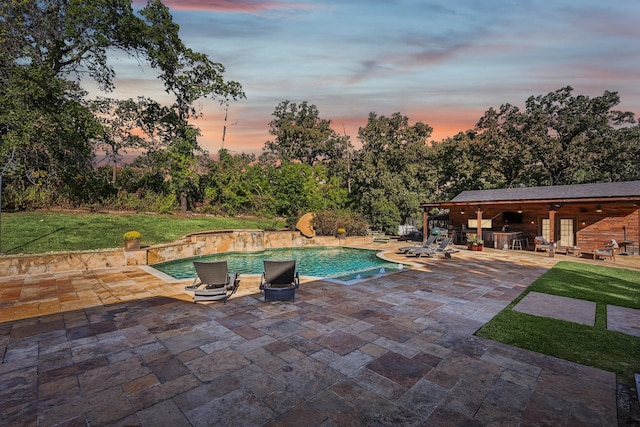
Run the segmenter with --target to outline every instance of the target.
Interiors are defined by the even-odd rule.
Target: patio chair
[[[431,257],[436,254],[443,254],[445,258],[451,258],[451,254],[454,253],[459,252],[459,250],[448,247],[452,239],[446,236],[441,242],[439,246],[435,248],[432,247],[428,248],[422,248],[411,251],[409,253],[413,254],[418,258],[424,255],[428,257]]]
[[[282,261],[264,260],[264,271],[261,275],[259,289],[264,292],[264,298],[265,302],[272,300],[288,300],[295,301],[295,290],[299,288],[300,284],[299,274],[296,270],[296,261],[292,260]]]
[[[407,246],[401,247],[397,250],[401,253],[402,253],[406,254],[413,250],[432,247],[436,239],[436,235],[429,235],[426,241],[425,241],[421,244],[415,244],[411,246]]]
[[[194,261],[193,264],[197,274],[192,285],[185,287],[185,290],[194,292],[194,303],[201,301],[223,301],[225,304],[229,297],[235,293],[239,285],[238,273],[229,274],[228,270],[227,261],[207,262],[200,262]]]
[[[615,239],[611,239],[604,247],[599,249],[596,247],[593,252],[593,259],[595,260],[601,258],[607,258],[607,257],[611,258],[613,262],[615,262],[616,254],[619,248],[619,245]]]
[[[534,252],[538,252],[539,248],[541,250],[552,250],[553,246],[550,242],[546,241],[543,236],[536,236],[534,240]]]

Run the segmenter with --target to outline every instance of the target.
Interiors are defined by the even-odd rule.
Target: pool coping
[[[342,248],[348,248],[362,250],[374,251],[376,256],[386,262],[403,266],[403,267],[393,270],[385,271],[385,272],[351,280],[341,280],[334,278],[320,276],[300,275],[307,280],[323,280],[332,283],[346,285],[355,285],[371,279],[378,278],[403,271],[406,265],[408,268],[415,267],[419,267],[422,265],[412,262],[404,262],[385,256],[385,254],[394,251],[385,250],[381,250],[374,248],[365,248],[354,246],[339,246]],[[155,268],[156,263],[149,265],[139,265],[140,269],[168,283],[174,283],[191,282],[195,278],[176,278]],[[227,253],[260,252],[270,249],[304,249],[293,245],[292,247],[288,247],[270,248],[259,251],[237,251],[239,250],[221,252],[217,252],[213,254],[200,255],[196,257],[188,257],[184,259],[197,258],[210,255],[221,255]],[[259,277],[261,274],[249,273],[242,273],[242,277]],[[360,272],[363,273],[376,269],[372,268]],[[332,248],[338,246],[326,246]]]

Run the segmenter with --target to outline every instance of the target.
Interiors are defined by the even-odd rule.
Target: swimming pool
[[[226,260],[230,271],[242,274],[261,274],[263,270],[263,260],[284,260],[295,259],[297,263],[297,269],[302,276],[310,276],[330,278],[345,282],[369,277],[390,271],[401,269],[402,264],[388,262],[376,256],[376,251],[363,249],[336,247],[315,247],[311,248],[287,248],[271,249],[255,252],[229,252],[176,260],[152,265],[152,267],[177,279],[195,278],[196,274],[193,265],[193,261],[209,261]]]

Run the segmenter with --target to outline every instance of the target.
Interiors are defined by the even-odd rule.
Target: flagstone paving
[[[536,292],[530,292],[514,306],[513,310],[528,314],[557,319],[564,320],[585,325],[594,326],[596,313],[596,303],[589,301],[548,294]]]
[[[137,267],[0,279],[0,424],[15,426],[94,425],[145,426],[267,425],[271,426],[394,425],[569,425],[592,426],[616,425],[616,383],[614,374],[476,337],[473,333],[519,295],[555,261],[545,256],[461,253],[452,258],[419,259],[418,267],[348,286],[321,280],[303,282],[294,302],[263,303],[254,277],[242,277],[240,291],[228,303],[193,304],[182,283],[167,283]]]
[[[624,307],[620,307],[611,305],[607,305],[607,329],[620,332],[640,337],[640,310]]]

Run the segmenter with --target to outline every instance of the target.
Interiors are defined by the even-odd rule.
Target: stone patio
[[[262,303],[257,287],[258,277],[242,276],[241,289],[228,303],[193,304],[183,288],[186,282],[168,283],[137,267],[69,272],[43,276],[25,276],[0,279],[0,424],[13,426],[96,425],[130,426],[283,425],[299,426],[368,425],[571,425],[590,426],[617,425],[615,374],[479,338],[472,334],[518,296],[535,279],[558,260],[529,253],[515,254],[487,251],[480,254],[463,251],[451,258],[420,259],[415,268],[349,286],[322,281],[304,281],[294,302]]]

